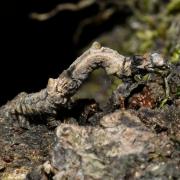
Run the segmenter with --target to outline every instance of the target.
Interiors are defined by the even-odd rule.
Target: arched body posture
[[[39,92],[30,94],[20,93],[16,98],[11,101],[5,106],[8,117],[17,118],[23,124],[26,120],[26,118],[36,115],[44,115],[48,117],[54,117],[56,114],[59,107],[65,107],[70,99],[77,91],[81,85],[87,78],[90,73],[95,69],[100,67],[104,69],[108,75],[114,75],[122,79],[127,78],[131,78],[135,74],[142,70],[145,71],[153,71],[153,68],[158,67],[162,67],[166,65],[164,59],[158,54],[152,54],[145,58],[139,56],[135,59],[123,56],[118,53],[118,52],[106,47],[101,47],[100,43],[94,42],[90,49],[89,49],[78,58],[74,62],[67,70],[63,71],[57,79],[50,78],[48,82],[47,87]]]

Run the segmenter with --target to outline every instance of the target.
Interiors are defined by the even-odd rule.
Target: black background
[[[4,104],[7,100],[10,100],[20,92],[24,91],[27,92],[35,92],[46,87],[47,81],[49,77],[55,78],[74,61],[78,54],[79,50],[90,42],[99,34],[113,28],[114,25],[125,20],[124,13],[122,16],[118,14],[114,15],[110,20],[98,26],[90,26],[85,29],[78,44],[73,44],[73,35],[79,24],[85,18],[92,16],[98,12],[98,7],[94,5],[83,10],[76,12],[64,11],[60,13],[55,17],[47,21],[43,22],[34,21],[28,17],[31,12],[46,12],[52,9],[56,4],[66,2],[67,0],[27,0],[22,1],[14,0],[5,0],[0,2],[0,12],[1,10],[0,19],[0,105]],[[75,1],[68,0],[68,2],[77,2]]]
[[[57,17],[45,22],[39,22],[29,19],[29,13],[34,11],[45,12],[54,7],[59,2],[57,1],[40,0],[18,1],[14,0],[10,1],[1,2],[0,9],[1,9],[0,42],[0,78],[1,82],[0,89],[0,105],[11,99],[18,93],[22,91],[31,92],[37,91],[45,87],[48,79],[48,77],[57,77],[62,70],[68,67],[75,57],[77,52],[75,46],[72,41],[72,37],[80,19],[81,15],[73,12],[62,12]]]

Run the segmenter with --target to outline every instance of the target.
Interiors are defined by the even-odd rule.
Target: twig
[[[77,3],[78,4],[70,3],[58,4],[55,8],[48,12],[44,13],[38,13],[34,12],[30,14],[30,18],[31,18],[35,20],[41,21],[45,21],[57,15],[59,12],[67,10],[72,11],[77,11],[81,10],[90,6],[96,2],[95,0],[82,0]]]
[[[80,39],[80,35],[81,36],[83,31],[85,27],[94,23],[95,24],[102,23],[108,20],[115,12],[115,8],[110,8],[106,9],[104,11],[100,11],[99,13],[92,17],[87,18],[83,20],[82,21],[79,25],[77,29],[74,34],[73,39],[74,43],[77,44]]]

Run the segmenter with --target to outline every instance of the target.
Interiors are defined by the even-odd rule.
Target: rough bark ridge
[[[17,172],[20,172],[18,178],[22,176],[27,179],[61,179],[65,178],[84,179],[125,179],[128,177],[131,179],[140,178],[145,179],[164,178],[168,176],[176,179],[179,178],[179,151],[180,103],[179,102],[180,64],[172,65],[168,64],[160,54],[155,53],[144,56],[125,57],[108,48],[101,47],[99,43],[93,43],[92,47],[76,60],[67,70],[63,71],[57,79],[49,79],[47,87],[39,92],[30,94],[22,93],[15,98],[0,109],[0,134],[2,134],[0,141],[0,169],[3,173],[1,178],[8,179],[5,177],[17,177]],[[118,77],[123,81],[113,93],[109,101],[110,105],[116,108],[103,110],[98,108],[98,103],[92,100],[86,101],[82,105],[80,99],[73,101],[73,96],[89,75],[93,70],[100,67],[103,68],[108,75],[112,74]],[[51,130],[47,128],[47,124],[42,123],[41,120],[47,120],[58,117],[61,115],[62,123],[57,127],[56,138]],[[66,118],[60,112],[60,108],[68,108]],[[79,114],[75,114],[68,113],[76,106]],[[23,128],[31,119],[37,123],[31,123],[28,128]],[[53,156],[50,158],[48,154],[49,150]],[[44,161],[51,159],[40,166]]]

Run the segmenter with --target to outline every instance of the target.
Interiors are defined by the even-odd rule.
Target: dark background
[[[45,87],[48,79],[48,77],[57,77],[60,72],[70,64],[76,53],[72,43],[72,34],[77,25],[77,22],[79,17],[72,13],[68,12],[63,12],[57,17],[45,22],[32,21],[28,16],[31,11],[44,11],[49,10],[55,6],[58,1],[51,1],[52,4],[45,0],[19,1],[7,1],[5,3],[1,3],[0,7],[1,11],[0,40],[0,58],[1,62],[0,69],[0,77],[1,81],[0,90],[0,104],[2,104],[14,97],[18,93],[22,91],[30,92],[37,91]]]
[[[85,30],[81,36],[81,41],[77,44],[73,44],[73,35],[81,20],[98,12],[98,7],[94,5],[78,12],[65,11],[60,13],[55,17],[47,21],[43,22],[34,21],[29,18],[29,14],[32,12],[47,12],[60,2],[67,2],[67,0],[62,1],[52,0],[28,0],[24,1],[12,0],[7,0],[0,3],[0,9],[1,13],[0,18],[0,63],[1,61],[0,70],[0,105],[4,104],[6,101],[11,99],[20,92],[24,91],[27,92],[35,92],[46,87],[47,81],[49,77],[55,78],[74,61],[78,54],[79,50],[90,42],[99,34],[111,28],[119,21],[121,16],[114,15],[110,20],[98,26],[91,25],[87,28]],[[68,0],[69,3],[73,1]]]

